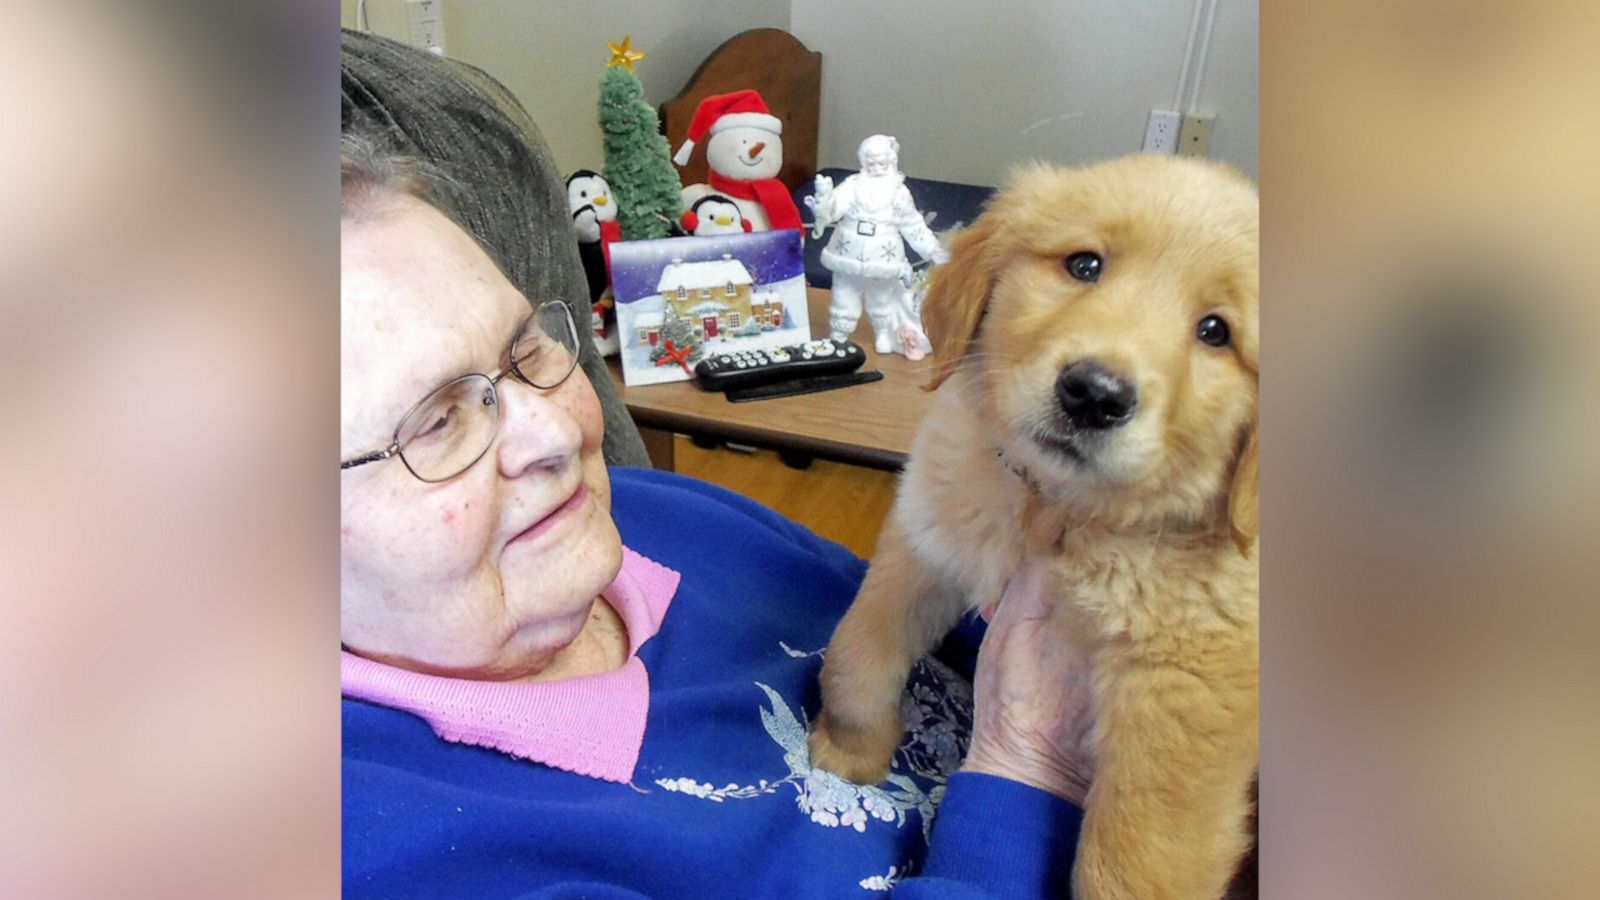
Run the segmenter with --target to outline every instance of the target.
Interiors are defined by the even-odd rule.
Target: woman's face
[[[621,564],[621,541],[609,514],[609,484],[601,453],[602,419],[597,399],[581,368],[555,389],[539,391],[509,375],[498,382],[501,419],[498,434],[485,456],[458,477],[441,483],[422,483],[396,457],[341,472],[341,642],[354,653],[418,671],[462,677],[510,679],[538,673],[578,635],[599,592],[614,578]],[[437,211],[411,197],[385,201],[379,212],[341,225],[341,460],[387,447],[401,418],[427,393],[460,374],[500,372],[508,344],[531,307],[471,237]]]

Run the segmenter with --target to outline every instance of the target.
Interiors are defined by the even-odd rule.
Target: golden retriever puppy
[[[902,738],[898,704],[910,668],[971,608],[995,603],[1025,554],[1051,554],[1061,604],[1094,663],[1096,728],[1090,739],[1096,766],[1073,878],[1079,900],[1220,897],[1245,848],[1250,786],[1258,757],[1258,370],[1259,217],[1257,193],[1246,178],[1216,163],[1173,157],[1135,156],[1081,169],[1025,168],[953,244],[951,261],[936,274],[922,314],[934,347],[934,404],[916,436],[894,507],[859,595],[832,638],[821,677],[824,706],[811,739],[812,762],[856,782],[881,781]]]

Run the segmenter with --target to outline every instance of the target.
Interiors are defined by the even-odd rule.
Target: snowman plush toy
[[[609,284],[609,246],[620,239],[620,224],[617,219],[617,207],[609,183],[600,175],[584,168],[570,174],[566,182],[570,210],[591,300],[591,323],[594,329],[597,348],[604,356],[616,351],[618,344],[614,326],[607,322],[613,300],[606,295]]]
[[[738,205],[732,199],[715,193],[702,196],[682,216],[681,225],[685,231],[694,236],[707,236],[748,233],[752,231],[752,225],[743,215]]]
[[[752,231],[802,229],[801,218],[787,187],[776,178],[783,165],[782,122],[769,111],[759,93],[750,89],[706,98],[700,103],[691,119],[686,139],[673,159],[680,166],[686,165],[699,141],[707,140],[706,154],[709,170],[708,183],[685,186],[682,194],[685,208],[692,208],[704,196],[719,193],[730,200]]]

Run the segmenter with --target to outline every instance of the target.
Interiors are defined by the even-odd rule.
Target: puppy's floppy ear
[[[1260,282],[1253,276],[1245,286],[1244,293],[1249,299],[1248,315],[1240,320],[1235,331],[1236,348],[1245,367],[1256,380],[1253,408],[1243,446],[1235,466],[1229,499],[1229,513],[1232,535],[1242,555],[1247,557],[1259,534],[1259,430],[1260,390],[1259,386],[1260,356],[1259,331],[1256,307]],[[1251,270],[1252,277],[1258,269],[1253,264]]]
[[[997,229],[995,216],[991,213],[979,217],[975,222],[956,236],[951,246],[950,261],[935,270],[922,311],[922,320],[932,346],[934,374],[926,390],[934,390],[954,373],[975,334],[988,301],[994,275],[989,246]]]
[[[1235,467],[1229,499],[1229,518],[1233,538],[1241,554],[1247,557],[1259,534],[1259,423],[1252,423],[1243,450]]]

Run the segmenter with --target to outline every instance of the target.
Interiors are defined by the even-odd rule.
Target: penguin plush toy
[[[728,197],[715,193],[702,196],[683,215],[681,223],[684,230],[691,235],[699,236],[748,233],[752,231],[752,224],[743,217],[739,207]]]
[[[570,175],[566,182],[570,210],[591,300],[591,325],[594,331],[596,348],[603,356],[618,352],[619,342],[615,326],[614,300],[609,294],[609,245],[621,239],[617,205],[609,184],[600,174],[582,168]]]
[[[610,186],[602,176],[590,170],[580,169],[571,174],[566,181],[569,206],[589,287],[591,301],[598,301],[609,283],[609,245],[620,239],[620,224],[617,220],[617,207]]]

